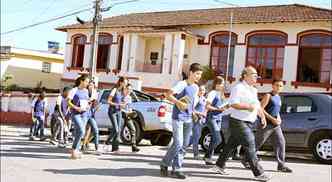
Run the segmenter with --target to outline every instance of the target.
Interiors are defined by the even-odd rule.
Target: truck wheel
[[[163,135],[159,138],[158,145],[161,146],[168,146],[168,145],[172,139],[172,136],[170,135]]]
[[[122,130],[121,135],[121,141],[125,144],[130,145],[131,143],[131,133],[127,124],[125,124]],[[136,142],[137,146],[141,141],[142,139],[142,131],[139,124],[138,125],[138,121],[134,120],[133,119],[134,126],[135,124],[136,134]]]
[[[322,163],[327,164],[332,164],[332,135],[327,133],[320,133],[315,136],[314,137],[313,142],[311,148],[313,154],[316,160],[317,160]]]
[[[203,152],[207,152],[209,145],[212,139],[212,136],[208,128],[206,128],[202,130],[202,132],[200,140],[199,144],[200,142],[202,149],[205,151]]]

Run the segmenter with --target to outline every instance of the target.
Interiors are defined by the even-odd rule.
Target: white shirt
[[[188,84],[185,80],[181,81],[180,81],[175,84],[175,86],[171,88],[171,89],[173,93],[174,94],[178,94],[182,92],[185,88],[186,86],[187,88]],[[195,92],[194,105],[195,107],[198,103],[199,99],[198,92],[199,88],[197,84],[192,85],[195,87]]]
[[[252,86],[250,86],[244,81],[237,83],[231,90],[230,98],[229,99],[230,105],[235,104],[243,103],[250,104],[254,105],[255,107],[254,111],[251,112],[247,110],[238,110],[233,108],[229,111],[232,117],[239,120],[246,121],[254,123],[256,121],[257,117],[258,110],[260,107],[260,103],[258,99],[257,93],[257,89]]]

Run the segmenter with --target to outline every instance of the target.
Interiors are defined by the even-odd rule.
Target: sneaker
[[[279,165],[277,170],[280,172],[288,173],[292,173],[292,170],[289,168],[285,166],[279,167]]]
[[[271,178],[271,176],[269,176],[263,173],[263,174],[260,175],[255,177],[256,180],[265,182],[270,180]]]
[[[139,152],[141,150],[136,146],[132,146],[132,152]]]
[[[30,136],[29,139],[31,141],[36,141],[38,139],[34,136]]]
[[[48,138],[44,136],[40,138],[40,141],[44,141]]]
[[[74,160],[82,158],[81,153],[80,152],[76,150],[72,150],[70,159],[73,159]]]
[[[218,166],[215,166],[211,169],[221,175],[229,175],[229,173],[225,171],[225,168],[222,168]]]
[[[243,168],[250,169],[251,168],[249,164],[250,163],[243,160],[240,160],[241,164],[245,167]]]
[[[112,153],[115,154],[120,154],[120,150],[118,149],[116,150],[112,150]]]
[[[58,146],[58,148],[66,148],[66,145],[63,143],[59,143]]]
[[[186,179],[186,175],[182,172],[178,171],[172,171],[171,175],[172,173],[172,177],[179,179]]]
[[[100,156],[103,154],[103,153],[104,152],[99,149],[98,148],[95,152],[95,155]]]
[[[239,155],[234,155],[232,158],[232,160],[239,160],[237,161],[242,160],[241,156]]]
[[[210,166],[215,165],[215,164],[212,159],[208,158],[205,158],[205,164]]]
[[[58,144],[57,141],[56,141],[53,139],[51,139],[50,142],[52,145],[57,145]]]
[[[168,175],[168,167],[162,166],[161,164],[160,169],[160,175],[163,177],[167,177]]]

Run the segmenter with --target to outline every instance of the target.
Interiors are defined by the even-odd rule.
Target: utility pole
[[[226,84],[228,79],[229,74],[228,76],[229,66],[230,61],[231,45],[232,34],[233,28],[233,10],[231,10],[230,17],[230,22],[229,33],[228,46],[227,53],[226,68],[225,79],[226,83],[225,81]]]
[[[90,69],[89,73],[90,79],[92,79],[96,72],[97,53],[98,49],[98,28],[98,24],[101,20],[101,13],[100,15],[101,7],[100,9],[101,0],[96,0],[95,2],[95,6],[94,17],[92,22],[93,24],[93,28],[91,44],[90,62]]]

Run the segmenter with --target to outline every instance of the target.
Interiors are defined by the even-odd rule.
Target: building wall
[[[63,71],[63,63],[59,62],[55,62],[45,61],[51,64],[51,73],[46,73],[42,72],[42,67],[43,61],[36,60],[32,58],[29,59],[29,56],[24,56],[24,58],[16,57],[12,57],[10,60],[6,61],[7,67],[5,71],[4,70],[5,74],[9,74],[13,75],[13,79],[8,80],[8,84],[16,84],[21,87],[28,87],[33,88],[37,86],[37,83],[41,81],[43,87],[54,89],[58,89],[60,86],[60,82]]]
[[[215,32],[229,30],[229,25],[217,25],[215,26],[195,26],[190,30],[195,34],[205,37],[205,45],[198,44],[197,39],[187,36],[183,46],[183,40],[181,40],[178,33],[160,33],[161,36],[169,36],[172,46],[165,45],[164,53],[168,55],[169,59],[166,64],[172,66],[173,71],[170,75],[166,66],[162,74],[142,73],[135,72],[133,67],[128,73],[127,64],[129,69],[135,61],[142,61],[142,53],[130,49],[136,48],[140,49],[143,44],[139,44],[140,39],[132,39],[139,34],[124,34],[124,43],[122,68],[120,74],[129,76],[138,77],[142,80],[144,86],[158,88],[168,88],[176,82],[180,77],[180,71],[179,67],[183,67],[183,63],[198,62],[204,65],[209,65],[210,61],[210,52],[209,35]],[[283,78],[286,82],[285,91],[290,92],[328,92],[326,88],[305,87],[301,86],[297,88],[291,85],[291,81],[296,81],[296,75],[298,56],[298,52],[297,37],[298,33],[308,30],[318,29],[331,31],[330,22],[297,22],[292,23],[281,23],[249,24],[234,24],[233,31],[238,37],[237,44],[235,47],[235,54],[233,72],[232,76],[238,79],[242,70],[245,66],[246,54],[246,36],[249,32],[261,30],[263,31],[267,30],[280,31],[288,35],[288,43],[285,47]],[[145,60],[149,60],[150,55],[149,50],[158,51],[161,59],[161,48],[162,42],[158,41],[155,39],[147,39],[144,46]],[[98,73],[101,82],[113,82],[117,76],[113,74]],[[89,37],[90,33],[85,30],[77,30],[68,32],[67,42],[70,42],[71,36],[77,33],[81,33],[85,34]],[[270,84],[258,84],[258,88],[260,92],[265,92],[270,90]],[[73,79],[77,76],[77,72],[73,72],[69,73],[65,71],[64,78],[69,78]],[[187,54],[189,58],[181,60],[178,55]],[[108,29],[104,31],[113,34],[118,30]],[[68,65],[70,55],[66,55],[65,65]],[[71,47],[67,45],[66,53],[71,53]],[[183,48],[185,47],[184,53],[178,50]],[[112,51],[117,51],[117,49],[112,49]],[[168,58],[164,56],[164,61]],[[84,50],[89,52],[88,49]]]
[[[246,35],[253,31],[257,31],[274,30],[285,32],[288,36],[288,43],[289,45],[285,46],[285,50],[283,72],[283,79],[286,83],[285,92],[331,92],[324,88],[305,87],[299,86],[301,87],[295,89],[291,84],[292,81],[296,81],[297,70],[298,52],[297,37],[298,33],[308,30],[314,30],[316,29],[332,31],[330,24],[330,22],[304,22],[302,23],[282,23],[248,24],[237,24],[233,25],[233,32],[238,35],[238,45],[235,46],[235,56],[234,61],[233,76],[237,79],[240,77],[241,71],[245,66],[247,46],[245,45],[246,41]],[[229,25],[220,25],[218,26],[198,26],[192,29],[194,33],[205,37],[204,42],[207,43],[209,42],[209,35],[215,32],[222,31],[229,31]],[[198,45],[194,54],[193,55],[193,60],[200,60],[202,64],[209,64],[210,60],[210,44],[205,45]],[[259,83],[258,88],[260,92],[264,92],[270,90],[270,84],[266,84],[260,85]]]

